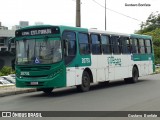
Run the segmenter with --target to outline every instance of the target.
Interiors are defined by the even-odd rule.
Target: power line
[[[104,8],[106,9],[121,15],[129,18],[137,21],[144,22],[142,21],[137,19],[124,14],[111,9],[106,7],[106,8],[104,7],[106,6],[101,5],[101,4],[94,0],[91,0],[100,6]]]

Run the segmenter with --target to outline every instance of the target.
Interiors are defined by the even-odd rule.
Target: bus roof
[[[152,39],[152,37],[148,35],[136,34],[131,34],[131,38],[135,38],[148,39]]]
[[[68,26],[60,25],[32,25],[34,26],[29,26],[16,30],[18,31],[31,29],[34,28],[32,29],[41,28],[45,28],[49,27],[47,28],[55,27],[59,27],[61,31],[65,30],[69,29],[68,30],[78,31],[82,31],[85,32],[83,31],[87,32],[89,30],[87,28],[75,27]]]
[[[18,31],[21,30],[31,29],[34,28],[47,27],[55,27],[51,25],[34,25],[32,26],[28,26],[18,29]]]
[[[79,31],[93,33],[105,34],[110,35],[114,35],[125,36],[133,38],[137,38],[148,39],[152,39],[152,37],[148,35],[134,34],[130,34],[120,33],[107,31],[103,31],[95,29],[90,29],[78,27],[74,27],[61,25],[35,25],[33,26],[29,26],[16,30],[18,31],[30,29],[35,28],[40,28],[55,27],[59,27],[61,31],[65,30],[69,29],[67,30]]]
[[[94,29],[89,29],[88,31],[91,33],[97,33],[110,35],[114,35],[125,36],[130,37],[130,34],[119,33],[115,32],[106,31],[102,31]]]
[[[59,25],[60,29],[63,30],[67,30],[68,28],[68,30],[81,31],[88,32],[88,29],[86,28],[77,27],[73,27],[69,26]]]

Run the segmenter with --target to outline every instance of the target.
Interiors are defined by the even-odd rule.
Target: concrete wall
[[[13,56],[1,56],[0,54],[0,69],[4,68],[2,67],[4,66],[8,66],[12,67],[12,59],[13,61],[15,57]]]
[[[0,30],[0,37],[15,37],[15,30]]]

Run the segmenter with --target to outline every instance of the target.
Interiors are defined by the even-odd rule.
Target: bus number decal
[[[21,75],[30,75],[29,72],[21,72]]]
[[[82,64],[90,63],[90,58],[82,58]]]

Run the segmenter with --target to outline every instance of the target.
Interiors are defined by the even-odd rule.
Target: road
[[[92,86],[90,91],[88,92],[82,93],[78,93],[75,87],[60,89],[55,89],[52,95],[47,95],[42,92],[27,93],[23,94],[9,96],[3,97],[0,98],[0,111],[37,111],[35,110],[42,111],[160,111],[160,74],[155,74],[153,75],[146,76],[144,77],[140,77],[138,82],[134,84],[125,84],[123,80],[112,82],[107,86],[103,87],[99,85],[94,85]]]

